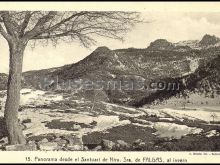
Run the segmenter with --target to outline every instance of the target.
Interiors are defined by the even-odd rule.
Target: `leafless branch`
[[[27,32],[25,35],[26,36],[30,39],[31,38],[35,36],[40,34],[45,30],[44,25],[52,19],[54,18],[57,12],[53,11],[49,11],[51,12],[48,12],[48,14],[43,16],[44,17],[39,18],[39,19],[36,24],[32,30]]]
[[[1,16],[3,20],[4,24],[8,34],[13,36],[16,37],[16,34],[18,25],[11,19],[9,11],[2,11],[1,14]]]
[[[38,41],[44,40],[51,41],[56,44],[58,40],[69,41],[73,41],[77,40],[86,47],[96,43],[94,37],[97,36],[120,40],[123,40],[124,34],[130,30],[136,24],[142,22],[140,18],[140,14],[136,12],[131,12],[113,11],[109,12],[89,11],[72,11],[68,12],[48,11],[32,11],[10,12],[6,12],[2,11],[4,12],[0,12],[0,22],[3,22],[6,30],[9,35],[27,40],[40,40]]]
[[[0,33],[6,40],[10,41],[11,39],[11,38],[6,32],[3,28],[1,24],[0,25]]]
[[[32,15],[33,14],[29,11],[27,11],[25,15],[24,19],[21,25],[20,26],[20,35],[23,36],[24,34],[24,32],[27,27],[29,22]]]

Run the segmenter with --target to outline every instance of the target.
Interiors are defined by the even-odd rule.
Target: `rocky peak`
[[[116,63],[117,63],[118,60],[115,52],[107,47],[105,46],[101,46],[103,47],[99,47],[92,52],[87,58],[81,61],[81,65],[91,66],[89,65],[91,65],[96,68],[99,67],[103,66],[107,67],[106,65],[111,63],[112,65]]]
[[[104,46],[102,46],[97,48],[92,52],[97,53],[97,52],[100,53],[105,53],[111,51],[108,47]]]
[[[123,67],[124,67],[122,62],[120,61],[120,57],[119,57],[117,52],[114,50],[112,50],[105,46],[101,47],[98,47],[95,51],[94,50],[90,56],[90,60],[92,61],[96,61],[96,63],[102,65],[104,67],[103,70],[108,67],[112,69],[113,68],[123,69]]]
[[[148,48],[148,49],[155,50],[169,50],[174,48],[175,46],[170,42],[169,42],[165,39],[158,39],[153,42],[151,42],[149,47]]]
[[[204,35],[202,39],[199,43],[200,45],[205,46],[214,45],[219,42],[220,42],[220,38],[219,38],[214,35],[211,35],[207,34],[205,35]]]
[[[93,51],[90,55],[90,58],[94,59],[95,57],[95,59],[100,58],[112,58],[110,57],[114,56],[114,51],[109,49],[108,47],[104,46],[100,47],[99,47]]]

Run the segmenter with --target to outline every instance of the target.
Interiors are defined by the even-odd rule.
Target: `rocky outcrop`
[[[39,142],[38,144],[39,150],[44,151],[55,151],[59,150],[59,146],[58,143],[54,142]]]
[[[110,151],[114,149],[116,144],[113,142],[112,141],[103,139],[101,143],[101,145],[103,149],[103,150]]]
[[[217,37],[213,35],[206,34],[199,43],[201,46],[208,46],[218,44],[216,43],[220,42],[220,38]]]
[[[71,135],[59,135],[49,136],[45,135],[45,137],[41,136],[37,137],[32,137],[32,138],[27,140],[27,144],[23,145],[8,145],[8,139],[7,137],[0,139],[0,150],[13,151],[38,151],[36,150],[43,151],[81,151],[86,150],[86,149],[83,143],[82,138],[81,136]]]
[[[67,145],[67,149],[73,151],[82,151],[84,148],[82,138],[81,136],[72,136],[65,138],[67,139],[69,143]]]
[[[159,39],[155,40],[156,41],[150,43],[150,46],[146,49],[151,50],[171,50],[175,48],[175,47],[172,43],[167,41],[168,40],[162,39]]]

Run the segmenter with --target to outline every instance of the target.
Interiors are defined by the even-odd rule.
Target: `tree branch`
[[[1,15],[6,29],[8,34],[13,35],[11,36],[16,36],[16,29],[15,31],[16,25],[13,25],[12,21],[11,21],[9,12],[7,11],[2,11],[2,14]]]
[[[52,19],[54,18],[57,12],[55,11],[50,11],[48,14],[40,18],[32,30],[27,32],[24,36],[29,39],[33,38],[35,36],[40,34],[45,30],[44,25]]]
[[[75,31],[70,30],[72,31],[67,31],[63,33],[55,34],[53,35],[39,36],[34,37],[30,40],[37,39],[47,39],[54,38],[65,37],[69,35],[77,34],[77,32]]]
[[[6,33],[6,32],[3,28],[1,24],[0,25],[0,32],[3,37],[8,41],[11,41],[11,39],[10,35]]]
[[[27,25],[29,28],[32,27],[32,30],[28,31],[24,34],[23,38],[27,40],[44,40],[48,41],[50,40],[54,43],[61,39],[62,40],[67,41],[76,40],[80,41],[84,45],[90,45],[96,41],[92,38],[96,35],[97,36],[105,37],[113,39],[122,40],[125,33],[133,27],[135,23],[140,23],[139,14],[136,12],[122,12],[118,11],[114,12],[101,12],[91,11],[69,12],[52,12],[54,11],[46,12],[40,12],[40,11],[36,13],[34,18],[31,18],[29,25]]]
[[[32,15],[32,13],[28,11],[29,12],[26,12],[24,20],[21,25],[20,28],[20,36],[23,36],[24,34],[24,32],[27,27],[29,22]]]
[[[54,25],[46,30],[44,33],[50,31],[51,31],[59,27],[72,19],[76,17],[78,17],[86,14],[90,12],[88,12],[84,11],[86,12],[81,12],[74,14],[67,18]]]

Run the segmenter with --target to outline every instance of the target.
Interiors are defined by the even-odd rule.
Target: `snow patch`
[[[47,105],[51,103],[53,101],[61,101],[63,100],[63,96],[62,95],[54,94],[44,94],[46,93],[45,91],[37,90],[26,89],[22,89],[21,92],[21,96],[20,105],[43,105],[47,104]]]
[[[136,112],[138,111],[134,108],[122,106],[114,104],[103,102],[102,103],[109,107],[115,107],[120,109],[121,108],[128,110],[129,111]]]
[[[190,71],[191,73],[195,72],[195,71],[199,66],[199,59],[194,59],[187,57],[187,60],[191,61],[190,62]]]
[[[31,92],[33,90],[31,89],[21,89],[20,93],[22,94],[26,94]]]
[[[187,135],[188,134],[198,134],[202,132],[203,130],[204,129],[193,127],[189,127],[185,125],[181,125],[173,123],[161,122],[157,122],[153,124],[153,129],[154,127],[157,131],[154,134],[158,136],[163,138],[165,137],[179,139],[183,136]]]
[[[220,134],[220,133],[215,130],[212,130],[206,133],[206,137],[208,137],[219,136]]]
[[[153,128],[153,125],[149,125],[137,123],[132,123],[133,125],[141,127],[149,128]]]
[[[118,105],[104,102],[101,102],[106,105],[106,108],[108,112],[113,112],[115,114],[124,116],[129,117],[137,117],[142,116],[146,113],[140,111],[137,109],[129,107],[123,106]]]
[[[174,121],[174,118],[158,118],[161,120]]]
[[[117,66],[116,67],[120,69],[125,69],[126,67],[120,60],[117,54],[116,53],[114,54],[116,61],[117,59],[117,61],[119,65]]]

